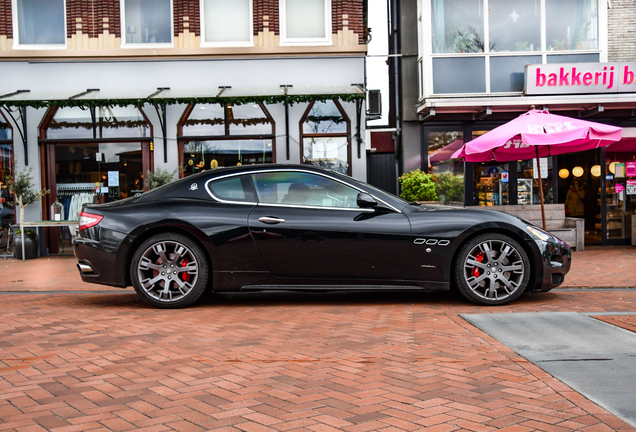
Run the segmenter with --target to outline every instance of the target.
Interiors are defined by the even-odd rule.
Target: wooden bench
[[[581,218],[566,217],[565,212],[564,204],[544,204],[545,209],[546,225],[547,231],[554,235],[578,251],[584,250],[585,221]],[[530,205],[521,205],[483,206],[472,206],[468,208],[475,208],[500,211],[520,217],[542,227],[542,221],[541,208],[540,204],[534,204]]]

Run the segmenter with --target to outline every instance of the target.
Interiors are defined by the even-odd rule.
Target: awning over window
[[[62,107],[67,106],[123,105],[152,104],[156,105],[182,103],[205,103],[234,102],[238,104],[254,102],[277,103],[285,102],[294,103],[315,99],[323,100],[332,99],[338,99],[348,101],[365,98],[367,93],[361,85],[339,86],[302,87],[286,86],[282,85],[278,87],[266,87],[240,88],[224,87],[192,89],[173,89],[169,88],[143,89],[133,92],[101,91],[97,89],[88,89],[84,92],[75,94],[59,92],[31,92],[27,90],[17,90],[13,92],[0,95],[0,106],[30,106],[38,108],[54,105]]]

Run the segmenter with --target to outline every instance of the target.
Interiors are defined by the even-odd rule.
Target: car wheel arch
[[[530,278],[526,291],[531,291],[536,283],[541,283],[542,273],[539,278],[537,274],[541,270],[537,264],[536,253],[528,243],[529,237],[525,237],[516,230],[499,227],[484,227],[473,231],[462,239],[456,246],[452,258],[449,263],[448,274],[450,280],[451,290],[457,290],[452,272],[454,271],[460,252],[465,244],[477,237],[486,234],[500,234],[505,235],[513,239],[522,247],[529,258],[530,264]]]
[[[150,228],[146,228],[140,235],[136,236],[128,248],[125,255],[124,262],[125,266],[129,265],[137,249],[149,238],[158,234],[164,234],[169,233],[180,234],[186,236],[196,244],[203,250],[211,276],[213,269],[211,259],[207,248],[193,232],[177,225],[160,225]],[[125,279],[126,286],[132,285],[131,278],[129,272],[125,272],[126,281]],[[208,281],[208,290],[212,285],[212,278],[210,277]]]

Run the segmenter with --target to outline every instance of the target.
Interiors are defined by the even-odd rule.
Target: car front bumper
[[[540,283],[535,284],[533,292],[546,292],[561,285],[564,281],[566,276],[570,269],[571,265],[572,251],[570,247],[556,237],[547,241],[535,240],[541,252],[541,260],[542,274],[540,278]]]

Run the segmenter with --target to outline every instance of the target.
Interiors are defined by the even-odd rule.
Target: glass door
[[[636,211],[636,138],[625,138],[620,141],[608,147],[605,152],[606,156],[605,163],[605,239],[604,244],[629,244],[632,236],[632,218]]]

